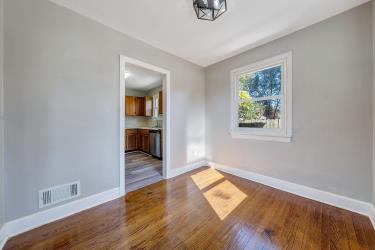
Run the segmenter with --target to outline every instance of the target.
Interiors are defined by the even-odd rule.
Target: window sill
[[[231,137],[237,139],[246,139],[264,141],[269,141],[280,142],[289,143],[291,142],[292,138],[291,136],[280,136],[262,135],[257,135],[245,133],[237,132],[232,132],[234,131],[230,132]]]

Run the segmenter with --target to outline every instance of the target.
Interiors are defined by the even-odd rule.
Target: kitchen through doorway
[[[165,105],[168,75],[157,68],[138,62],[127,62],[125,64],[125,69],[122,75],[125,79],[123,100],[124,104],[123,116],[124,124],[124,129],[123,133],[124,139],[123,143],[124,177],[124,186],[125,192],[130,192],[151,185],[164,179],[167,175],[165,157],[167,156],[165,143],[166,139],[166,127],[167,123],[165,118],[166,105]]]

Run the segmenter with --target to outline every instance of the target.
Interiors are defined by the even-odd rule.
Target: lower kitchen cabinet
[[[125,151],[129,151],[138,149],[138,139],[137,141],[138,134],[137,129],[126,129],[125,134]]]
[[[147,153],[151,152],[150,151],[150,142],[149,131],[144,129],[139,129],[138,132],[139,144],[138,148],[143,151]]]
[[[149,130],[145,129],[126,129],[125,132],[125,151],[139,150],[143,151],[147,153],[150,153],[150,141]]]

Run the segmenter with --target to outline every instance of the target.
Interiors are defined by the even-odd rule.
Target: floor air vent
[[[76,182],[62,185],[53,187],[48,189],[40,190],[39,193],[39,208],[41,208],[45,207],[65,201],[71,199],[75,198],[80,196],[80,182],[78,181]]]

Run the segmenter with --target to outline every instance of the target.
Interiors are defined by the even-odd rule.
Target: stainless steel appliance
[[[149,131],[150,137],[150,154],[155,157],[160,158],[161,158],[161,131],[159,130],[151,130]]]

